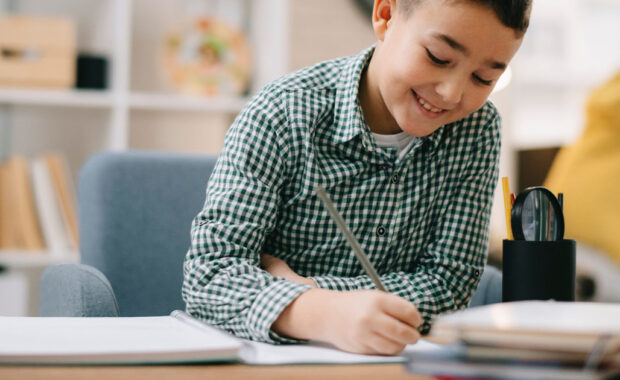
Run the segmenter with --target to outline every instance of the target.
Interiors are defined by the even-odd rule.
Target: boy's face
[[[372,80],[378,89],[383,104],[377,106],[385,112],[383,120],[414,136],[428,136],[441,126],[465,117],[480,108],[489,96],[497,80],[520,46],[521,40],[514,30],[503,25],[491,9],[468,1],[431,0],[422,2],[408,15],[401,11],[395,11],[395,0],[376,0],[373,18],[373,26],[379,39],[373,58]]]

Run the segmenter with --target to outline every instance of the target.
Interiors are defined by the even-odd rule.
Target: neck
[[[364,117],[371,131],[378,134],[394,134],[403,132],[387,108],[382,98],[376,78],[377,78],[376,72],[379,65],[376,49],[368,66],[362,74],[359,87],[359,100],[363,111]]]

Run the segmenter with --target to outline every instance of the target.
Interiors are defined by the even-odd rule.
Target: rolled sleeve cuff
[[[348,291],[362,289],[373,289],[374,287],[371,280],[367,276],[355,277],[320,276],[310,277],[314,281],[320,289],[321,288],[339,291]]]
[[[299,295],[313,287],[309,285],[295,283],[290,281],[283,280],[274,282],[262,290],[257,296],[249,310],[247,317],[248,328],[256,339],[262,341],[270,343],[299,343],[304,341],[285,337],[278,334],[271,330],[271,326],[277,319],[285,308],[296,299]]]

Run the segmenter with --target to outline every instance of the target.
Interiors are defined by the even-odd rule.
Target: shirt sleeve
[[[280,108],[272,93],[265,90],[246,106],[228,131],[223,149],[208,184],[204,206],[192,222],[191,231],[191,245],[187,253],[183,267],[184,279],[182,293],[188,313],[222,329],[244,338],[272,343],[297,342],[278,335],[271,330],[271,326],[283,310],[299,295],[312,287],[274,277],[260,268],[260,254],[265,238],[275,226],[279,201],[279,189],[284,182],[286,167],[284,141],[278,136],[277,128],[286,122],[286,115]]]
[[[483,128],[467,168],[460,177],[456,190],[452,192],[446,211],[437,222],[434,237],[418,255],[416,267],[412,273],[401,271],[382,274],[380,277],[387,290],[409,300],[416,305],[424,320],[421,332],[427,333],[435,316],[444,312],[466,307],[478,284],[488,255],[488,229],[494,190],[497,182],[500,145],[500,116],[495,112]],[[350,290],[374,288],[374,284],[366,274],[358,277],[312,276],[318,287],[336,290]]]

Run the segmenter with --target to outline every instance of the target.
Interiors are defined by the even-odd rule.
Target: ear
[[[377,37],[381,41],[383,41],[386,33],[392,22],[391,21],[395,14],[396,0],[375,0],[373,8],[372,18],[372,22],[373,28]]]

